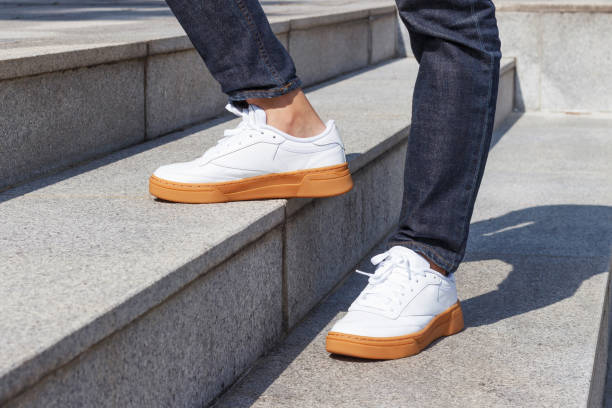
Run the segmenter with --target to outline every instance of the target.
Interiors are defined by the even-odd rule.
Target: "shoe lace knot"
[[[232,104],[227,104],[225,108],[230,112],[243,119],[241,121],[235,128],[224,130],[223,137],[219,138],[214,146],[205,152],[201,159],[205,160],[210,157],[220,153],[226,148],[238,144],[246,138],[255,136],[264,133],[254,116],[248,109],[241,109]]]
[[[409,294],[415,290],[415,285],[419,283],[419,276],[426,276],[426,271],[412,269],[408,259],[400,254],[387,251],[371,258],[371,263],[377,267],[374,273],[370,273],[359,270],[354,271],[357,273],[368,276],[368,285],[363,291],[357,301],[358,304],[370,308],[393,312],[397,307],[401,307],[404,303]]]

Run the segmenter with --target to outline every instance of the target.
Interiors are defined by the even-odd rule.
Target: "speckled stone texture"
[[[501,42],[501,49],[503,57],[517,58],[515,108],[521,111],[541,110],[541,45],[539,29],[541,15],[537,13],[511,12],[501,12],[496,14]]]
[[[31,177],[131,145],[144,141],[144,68],[141,61],[131,60],[119,63],[53,73],[11,80],[0,81],[0,149],[2,156],[0,163],[0,190]]]
[[[363,168],[354,176],[355,188],[350,192],[336,199],[328,200],[314,200],[291,218],[287,219],[286,230],[285,267],[286,271],[288,326],[292,327],[316,305],[342,278],[350,267],[357,264],[365,252],[366,253],[392,229],[396,227],[399,216],[403,191],[403,171],[406,147],[405,143],[378,158],[375,162]]]
[[[164,301],[202,274],[281,223],[284,215],[283,200],[276,200],[196,206],[173,204],[152,199],[147,192],[147,178],[160,164],[188,158],[215,143],[225,125],[217,127],[208,124],[206,129],[192,129],[189,134],[178,134],[118,153],[76,169],[0,194],[0,217],[5,233],[0,236],[3,261],[0,265],[0,302],[1,306],[0,333],[11,333],[0,349],[0,399],[36,381],[49,370],[63,364]]]
[[[221,92],[220,86],[212,77],[198,53],[194,49],[182,52],[149,56],[147,60],[146,105],[146,122],[147,138],[154,138],[186,126],[203,121],[223,112],[223,108],[227,101],[227,96]]]
[[[612,80],[609,74],[612,70],[612,56],[604,50],[611,48],[612,28],[612,12],[580,11],[580,4],[575,12],[563,12],[554,8],[539,10],[531,8],[521,12],[511,11],[497,13],[503,56],[517,58],[517,108],[523,110],[612,112],[612,94],[606,91],[612,86]]]
[[[606,51],[612,47],[612,4],[608,1],[590,0],[586,1],[526,0],[501,0],[495,2],[497,9],[496,16],[500,33],[502,56],[517,59],[516,91],[515,108],[521,111],[575,111],[612,112],[612,93],[608,92],[612,85],[612,80],[609,74],[612,70],[612,56]],[[397,43],[398,54],[412,56],[408,32],[399,20],[398,27]]]
[[[215,407],[356,407],[481,407],[601,406],[603,374],[599,364],[608,357],[601,337],[608,336],[606,325],[601,322],[608,300],[610,246],[612,242],[612,191],[603,187],[612,183],[612,152],[607,131],[612,124],[612,118],[528,114],[497,132],[475,211],[466,259],[457,272],[458,289],[464,310],[466,329],[458,334],[435,342],[417,356],[393,361],[367,361],[330,355],[324,349],[326,333],[365,286],[366,278],[353,273],[344,284],[301,322],[282,344],[259,361],[247,376],[224,396]],[[367,256],[359,269],[373,271]],[[378,247],[370,256],[383,250]]]
[[[0,140],[0,149],[8,153],[0,165],[0,190],[92,158],[213,118],[222,112],[227,99],[215,82],[163,0],[137,4],[126,0],[122,5],[81,3],[77,1],[53,3],[0,4],[0,14],[9,17],[0,29]],[[264,3],[274,31],[293,57],[306,85],[322,81],[394,56],[394,28],[368,24],[370,18],[394,24],[392,2],[360,0],[347,3],[343,1],[309,2],[305,5]],[[55,21],[58,15],[64,16],[62,22]]]
[[[368,64],[368,44],[369,26],[367,18],[335,25],[330,25],[302,30],[292,30],[289,40],[289,51],[296,65],[298,75],[306,86],[320,82],[335,74],[336,75],[363,67]]]
[[[506,59],[501,63],[500,72],[500,78],[498,86],[498,97],[496,105],[496,113],[494,123],[494,129],[498,129],[512,113],[514,109],[514,99],[508,96],[515,96],[515,87],[516,65],[515,61]]]
[[[575,111],[612,112],[612,75],[612,54],[606,51],[612,48],[612,13],[552,13],[543,15],[541,22],[542,37],[541,86],[543,110],[561,111],[566,110]]]
[[[278,295],[281,291],[282,269],[282,240],[280,230],[273,230],[250,246],[193,282],[181,292],[147,313],[140,319],[99,343],[75,360],[43,379],[34,390],[28,391],[10,402],[6,407],[140,407],[201,406],[212,399],[227,386],[258,356],[281,337],[282,298]]]
[[[349,165],[355,174],[356,190],[346,196],[317,200],[268,200],[207,205],[182,205],[153,200],[147,193],[147,177],[161,164],[192,159],[220,139],[224,129],[236,126],[239,120],[226,117],[133,147],[68,171],[0,193],[0,222],[7,233],[0,236],[0,310],[0,333],[11,333],[0,348],[0,402],[28,389],[28,401],[35,401],[38,387],[51,402],[54,398],[47,390],[58,388],[57,401],[64,401],[64,390],[73,389],[75,402],[94,379],[89,362],[105,368],[102,372],[132,373],[132,368],[111,365],[112,356],[92,357],[87,350],[133,328],[148,325],[140,322],[170,303],[180,301],[203,275],[231,257],[239,257],[243,249],[275,229],[292,236],[283,261],[281,253],[268,253],[280,260],[250,260],[255,269],[273,262],[283,263],[286,287],[274,296],[285,308],[277,323],[286,328],[292,318],[292,324],[329,290],[360,257],[357,250],[366,251],[390,228],[399,206],[403,152],[410,116],[410,96],[417,66],[413,59],[403,59],[351,74],[309,91],[309,97],[324,119],[335,118],[346,143]],[[185,391],[189,384],[175,384],[166,376],[166,391],[178,399],[200,398],[200,404],[233,381],[247,364],[247,351],[241,351],[244,365],[236,365],[232,377],[224,371],[219,382],[196,394]],[[148,384],[141,377],[124,374],[117,383],[131,384],[135,401],[151,401],[142,396]],[[335,262],[330,253],[348,238],[337,233],[344,230],[356,248],[344,248],[345,264]],[[244,331],[243,337],[250,340],[253,359],[271,343]],[[305,247],[296,247],[292,242],[316,243],[317,259],[309,258]],[[152,395],[163,394],[163,385],[157,376],[149,383],[156,387]],[[158,369],[165,360],[151,356],[150,366]],[[332,241],[327,248],[315,240],[324,234]],[[124,387],[111,400],[125,402]],[[301,256],[314,270],[305,271],[299,264]],[[354,115],[362,106],[369,106],[368,115]],[[289,287],[296,307],[289,313]],[[299,291],[300,278],[312,289]],[[253,319],[248,310],[239,316],[245,319]],[[261,281],[272,279],[261,271]],[[138,348],[127,352],[140,356]],[[250,252],[252,256],[263,257],[261,253]],[[278,289],[276,280],[269,283]],[[198,385],[203,377],[195,377]]]
[[[375,15],[370,17],[371,43],[371,50],[370,63],[376,63],[388,59],[396,55],[396,42],[397,22],[395,13],[382,15]]]

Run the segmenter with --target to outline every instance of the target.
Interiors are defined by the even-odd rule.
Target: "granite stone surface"
[[[146,116],[147,138],[154,138],[183,127],[203,121],[224,112],[224,106],[227,102],[227,96],[221,92],[220,86],[211,75],[198,53],[194,50],[152,56],[147,59],[146,104]]]
[[[498,24],[502,55],[507,58],[516,58],[515,108],[520,111],[532,111],[541,109],[541,38],[539,26],[541,21],[541,15],[536,13],[512,12],[496,13]]]
[[[612,68],[612,59],[608,53],[604,51],[611,47],[609,42],[612,37],[612,10],[583,10],[578,7],[574,12],[553,7],[540,10],[529,8],[522,11],[512,8],[497,13],[503,56],[517,58],[517,96],[516,105],[519,110],[612,112],[612,99],[608,91],[610,79],[608,73]]]
[[[612,76],[612,55],[608,51],[612,46],[612,13],[548,13],[541,16],[542,44],[541,48],[542,56],[541,67],[542,109],[552,111],[573,111],[612,112]]]
[[[393,407],[404,406],[437,407],[495,406],[500,407],[585,406],[597,339],[597,323],[595,318],[599,313],[607,276],[605,258],[577,258],[567,259],[514,255],[500,259],[481,259],[477,255],[467,258],[456,274],[466,322],[466,329],[457,335],[439,340],[416,356],[405,359],[386,361],[367,361],[328,354],[325,350],[325,335],[335,321],[341,317],[366,284],[366,278],[353,273],[342,287],[303,321],[280,346],[258,361],[247,377],[223,397],[216,407],[224,408],[293,406],[298,407]],[[373,271],[366,261],[359,269]],[[444,383],[444,392],[440,392],[440,383]],[[576,275],[576,268],[584,272]]]
[[[494,129],[500,128],[507,118],[511,115],[515,108],[515,102],[514,98],[515,92],[516,64],[514,61],[509,61],[506,59],[500,63],[500,78],[498,86],[498,96],[496,106],[496,113],[494,123]]]
[[[351,231],[384,234],[393,212],[383,198],[396,199],[400,189],[385,190],[382,186],[371,186],[382,175],[397,184],[402,167],[400,145],[405,141],[410,117],[410,97],[417,62],[408,58],[363,70],[309,90],[309,97],[324,119],[335,118],[346,143],[349,164],[359,184],[352,196],[315,200],[274,200],[208,205],[178,205],[151,199],[147,192],[147,177],[161,164],[196,158],[222,136],[223,129],[235,126],[239,122],[225,117],[133,147],[73,169],[0,193],[0,220],[7,234],[0,236],[0,282],[0,308],[7,311],[0,320],[0,331],[13,334],[0,350],[0,400],[4,400],[79,356],[85,350],[121,329],[142,319],[143,315],[167,301],[204,274],[284,222],[285,214],[297,218],[300,210],[325,214],[344,203],[360,210],[363,217],[374,217],[377,211],[387,214],[379,226],[372,219],[364,220]],[[323,229],[322,224],[305,212],[303,219],[314,224],[303,229]],[[358,106],[371,106],[369,119],[354,115]],[[392,158],[393,166],[383,168],[375,162],[378,157]],[[382,196],[375,201],[365,195],[379,191]],[[342,103],[342,94],[354,96]]]
[[[326,333],[366,285],[366,278],[352,273],[340,288],[297,325],[284,342],[257,362],[248,375],[223,396],[216,407],[273,407],[290,405],[294,407],[393,407],[404,406],[437,407],[493,406],[500,407],[585,406],[603,397],[590,384],[602,382],[596,359],[607,358],[602,346],[600,329],[607,330],[601,323],[607,297],[612,236],[612,196],[602,187],[585,196],[581,187],[587,173],[602,186],[611,183],[612,164],[602,159],[572,173],[560,155],[568,158],[577,150],[593,156],[600,155],[601,127],[612,124],[612,119],[551,115],[526,114],[497,133],[473,217],[467,255],[456,274],[466,327],[461,333],[437,341],[417,356],[393,361],[366,361],[327,354],[324,347]],[[555,174],[565,182],[564,187],[538,193],[551,180],[538,177],[538,173]],[[549,138],[546,131],[565,133],[559,145],[544,142]],[[359,269],[373,271],[367,256]],[[529,172],[513,168],[512,163],[532,167]],[[529,155],[539,155],[539,171]],[[515,182],[509,183],[503,172],[513,175]],[[383,251],[382,246],[371,252],[370,256]]]
[[[163,1],[152,0],[147,3],[126,2],[122,5],[110,3],[100,4],[58,3],[46,4],[0,5],[0,21],[9,17],[9,25],[19,31],[4,31],[4,24],[0,30],[0,89],[12,93],[5,103],[15,105],[4,111],[22,125],[29,122],[29,114],[47,121],[49,116],[62,116],[69,127],[88,119],[78,108],[89,109],[78,98],[58,92],[46,95],[42,100],[44,106],[22,107],[23,103],[11,104],[13,100],[39,101],[36,95],[28,95],[30,87],[34,93],[55,86],[57,76],[65,81],[63,88],[84,79],[78,75],[74,75],[70,68],[86,66],[89,74],[86,85],[76,89],[85,91],[88,99],[97,103],[90,113],[112,125],[108,127],[69,129],[58,129],[58,135],[69,148],[61,150],[61,144],[39,143],[33,148],[7,146],[10,154],[5,162],[29,160],[27,149],[33,149],[31,162],[24,166],[6,166],[15,174],[8,174],[0,185],[0,189],[97,157],[143,140],[143,131],[149,139],[204,121],[221,113],[226,99],[185,36]],[[282,4],[265,4],[274,30],[285,47],[290,48],[289,38],[297,38],[296,52],[324,52],[310,55],[298,55],[298,70],[306,75],[305,83],[312,83],[312,73],[318,82],[369,64],[371,53],[376,53],[376,60],[393,55],[383,41],[375,41],[381,50],[371,48],[369,18],[382,19],[393,14],[394,6],[378,2],[359,1],[350,3],[337,0],[327,3],[310,3],[305,6]],[[53,140],[37,126],[28,127],[33,139]],[[122,87],[134,64],[141,65],[141,78],[130,78],[129,86]],[[115,107],[126,116],[117,113],[103,116],[96,110]],[[72,149],[81,145],[85,142],[86,154],[73,154]],[[116,75],[107,67],[108,63],[127,70]],[[139,87],[145,91],[132,92],[127,99],[116,88],[127,93]],[[323,40],[322,35],[329,44],[321,49],[316,42]],[[300,34],[292,37],[289,33],[292,24]],[[386,33],[379,28],[374,36],[378,39]],[[15,77],[19,77],[21,87],[12,86]],[[349,49],[357,44],[361,51],[356,54]],[[36,73],[64,70],[39,77]],[[135,123],[141,124],[138,132],[132,133]],[[104,77],[94,76],[96,71],[105,73]],[[339,54],[329,47],[346,50]],[[318,57],[323,58],[326,64],[315,62]],[[48,20],[47,25],[40,23],[39,18]],[[31,113],[43,109],[42,116]],[[131,109],[124,110],[122,104],[129,104]],[[125,119],[134,121],[126,127]],[[46,106],[61,108],[59,112]],[[15,127],[8,119],[5,124]],[[108,92],[95,92],[100,88]]]
[[[521,111],[567,111],[612,112],[608,72],[612,71],[612,58],[605,50],[609,49],[612,36],[612,4],[608,2],[586,1],[561,2],[557,1],[497,1],[497,17],[503,56],[517,59],[516,93],[515,108]],[[412,55],[407,31],[399,21],[398,40],[398,51],[400,55]]]
[[[0,79],[10,78],[141,57],[149,53],[167,53],[191,49],[191,44],[164,0],[126,0],[120,1],[54,0],[27,1],[0,3]],[[394,2],[390,0],[311,0],[304,2],[293,2],[262,0],[262,5],[271,23],[272,29],[278,34],[287,32],[292,22],[305,27],[342,22],[352,18],[357,12],[367,17],[371,10],[392,13]]]
[[[282,283],[282,239],[280,230],[275,229],[201,277],[135,322],[102,341],[70,363],[45,378],[35,388],[11,401],[6,407],[125,407],[204,406],[225,388],[262,353],[277,341],[282,333],[282,299],[279,295]]]
[[[334,25],[327,25],[306,30],[296,29],[292,30],[289,40],[289,51],[296,65],[298,75],[306,86],[320,82],[330,77],[361,68],[368,64],[368,46],[369,26],[367,18]]]
[[[397,17],[396,30],[396,45],[397,55],[400,57],[410,57],[414,58],[414,55],[412,51],[411,46],[409,34],[407,29],[405,25],[399,16],[398,12]]]
[[[0,81],[0,150],[4,153],[0,165],[0,189],[22,182],[37,175],[144,141],[144,103],[143,99],[144,69],[142,61],[132,60],[119,63],[47,74],[20,79]]]
[[[147,190],[147,178],[160,164],[195,159],[222,136],[223,129],[237,126],[239,119],[229,120],[224,117],[179,133],[156,139],[77,168],[0,193],[0,218],[8,234],[2,237],[2,256],[5,261],[0,266],[2,310],[11,310],[0,321],[2,331],[14,333],[6,346],[0,349],[1,374],[0,395],[11,395],[14,391],[34,382],[44,373],[77,356],[81,351],[129,323],[205,272],[266,232],[283,222],[286,200],[274,200],[197,206],[172,204],[150,199]],[[383,129],[393,131],[375,133],[350,120],[354,117],[329,101],[321,104],[320,112],[325,118],[334,117],[344,132],[351,164],[356,160],[360,168],[376,158],[374,151],[377,144],[385,144],[389,150],[388,138],[401,142],[393,134],[407,127],[410,118],[403,111],[403,105],[397,104],[396,120]],[[387,77],[406,82],[405,92],[413,85],[414,61],[402,60],[353,75],[311,91],[309,95],[315,104],[333,94],[360,86],[362,93],[373,92],[369,103],[380,98],[379,110],[393,104],[382,99],[389,95],[377,93],[376,81]],[[66,223],[66,214],[70,214],[70,222]]]
[[[292,327],[316,305],[341,279],[353,265],[392,229],[396,227],[399,217],[403,191],[403,171],[405,159],[405,143],[396,147],[359,171],[354,177],[355,186],[352,191],[338,198],[313,201],[288,220],[286,225],[285,266],[287,293],[287,310],[288,328]]]
[[[12,334],[0,349],[0,395],[5,396],[37,380],[41,375],[75,357],[84,350],[138,317],[211,268],[283,221],[283,201],[275,200],[201,206],[177,205],[151,199],[147,190],[147,178],[160,164],[196,157],[219,137],[220,127],[209,128],[176,135],[129,149],[79,168],[0,194],[0,216],[5,233],[0,238],[4,260],[0,266],[0,273],[3,315],[0,324],[0,332]]]
[[[396,54],[396,35],[397,29],[396,25],[398,22],[395,12],[389,14],[370,17],[371,42],[370,51],[370,63],[375,63],[394,57]]]
[[[609,228],[612,223],[612,190],[603,187],[610,184],[612,148],[609,143],[610,118],[595,115],[589,116],[580,116],[557,114],[527,114],[519,119],[493,150],[489,159],[485,176],[506,187],[502,190],[492,183],[483,183],[476,206],[468,249],[485,252],[502,251],[496,247],[502,246],[505,253],[538,254],[553,256],[605,256],[609,251],[612,238]],[[500,214],[499,207],[508,209],[504,214]]]

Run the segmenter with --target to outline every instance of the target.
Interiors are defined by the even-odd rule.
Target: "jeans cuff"
[[[455,259],[454,260],[450,260],[443,256],[434,248],[429,245],[419,242],[410,240],[408,241],[396,241],[390,240],[387,244],[387,250],[394,246],[402,246],[412,250],[423,255],[450,274],[455,272],[459,265],[460,261]]]
[[[268,89],[264,89],[244,90],[233,92],[229,95],[229,101],[233,102],[242,101],[252,98],[271,98],[283,95],[288,93],[296,89],[301,88],[302,84],[301,80],[297,77],[296,77],[291,80],[284,84],[284,85]]]

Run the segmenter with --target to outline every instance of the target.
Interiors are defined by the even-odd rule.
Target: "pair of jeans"
[[[412,121],[406,156],[402,210],[399,228],[389,242],[389,246],[404,246],[421,253],[449,272],[454,272],[464,256],[471,216],[484,169],[493,129],[501,54],[494,4],[489,0],[396,0],[400,16],[409,31],[412,51],[420,65],[414,91]],[[301,86],[293,61],[272,31],[258,0],[166,0],[211,72],[231,101],[243,101],[249,98],[272,97],[287,93]]]

